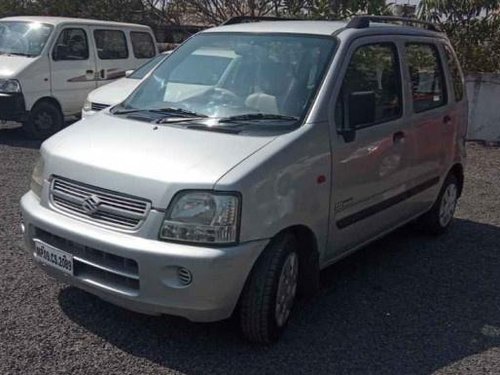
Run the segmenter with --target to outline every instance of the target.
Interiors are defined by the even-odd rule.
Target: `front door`
[[[61,30],[52,49],[50,58],[51,64],[51,83],[52,95],[60,102],[64,115],[73,115],[79,113],[89,92],[96,88],[95,70],[96,71],[95,57],[93,53],[92,43],[88,36],[89,31],[86,26],[78,25],[73,26],[67,26]]]
[[[401,72],[403,68],[399,51],[401,45],[388,38],[379,37],[359,39],[353,43],[348,54],[341,88],[336,99],[334,122],[331,126],[335,129],[332,139],[332,196],[330,228],[330,258],[334,258],[392,228],[413,215],[407,202],[409,170],[412,164],[414,144],[406,117],[406,109],[404,105],[405,90],[403,88]]]

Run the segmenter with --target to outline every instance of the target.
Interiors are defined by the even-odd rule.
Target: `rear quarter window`
[[[460,66],[456,57],[453,51],[448,45],[444,45],[445,54],[452,82],[455,98],[457,102],[461,101],[464,97],[465,88],[464,87],[464,78]]]
[[[156,53],[155,48],[154,42],[152,37],[149,33],[145,32],[140,32],[132,31],[130,34],[133,51],[135,57],[141,59],[146,58],[150,58],[154,57]]]

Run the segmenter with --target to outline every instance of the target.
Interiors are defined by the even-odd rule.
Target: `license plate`
[[[37,260],[47,265],[57,269],[68,274],[73,275],[73,256],[70,254],[56,248],[37,239],[35,239],[35,250],[34,255]]]

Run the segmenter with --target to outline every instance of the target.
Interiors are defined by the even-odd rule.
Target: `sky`
[[[419,3],[419,0],[388,0],[389,3],[403,4],[407,4],[416,5]]]

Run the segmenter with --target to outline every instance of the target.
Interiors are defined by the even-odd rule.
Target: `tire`
[[[447,231],[447,230],[453,221],[453,217],[459,196],[459,185],[458,180],[455,175],[449,175],[445,181],[442,187],[437,200],[436,201],[430,211],[423,215],[419,220],[422,227],[426,232],[435,235],[440,235]]]
[[[56,133],[63,128],[64,122],[64,117],[59,108],[55,105],[48,102],[42,102],[35,105],[31,111],[26,122],[23,125],[23,130],[30,138],[38,140],[43,140]]]
[[[248,340],[255,343],[268,344],[277,341],[286,327],[293,308],[298,285],[299,261],[298,243],[293,235],[286,234],[278,237],[267,247],[256,262],[243,291],[240,302],[240,326],[244,337]],[[278,303],[278,295],[281,296],[280,301],[284,303]]]

